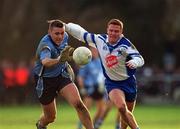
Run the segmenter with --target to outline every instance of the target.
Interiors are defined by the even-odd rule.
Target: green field
[[[158,106],[146,106],[138,105],[136,108],[134,113],[141,128],[142,129],[180,129],[180,106],[172,106],[168,105]],[[34,124],[39,117],[41,111],[39,105],[33,106],[25,105],[27,106],[1,106],[0,109],[0,129],[36,129]],[[58,104],[58,116],[56,122],[53,124],[49,125],[48,129],[76,129],[76,124],[78,120],[78,119],[75,112],[69,105],[65,104]],[[109,114],[101,128],[102,129],[114,129],[114,124],[116,111],[114,108]],[[93,115],[94,111],[94,109],[91,110],[91,115]]]

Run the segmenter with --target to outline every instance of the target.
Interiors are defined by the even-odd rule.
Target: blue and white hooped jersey
[[[106,34],[102,34],[104,35],[90,33],[77,24],[72,23],[68,23],[67,25],[66,23],[66,31],[68,32],[74,37],[92,46],[97,48],[99,53],[102,65],[104,75],[106,78],[107,79],[115,81],[120,81],[128,79],[130,77],[134,76],[136,69],[131,69],[126,66],[126,62],[131,59],[135,60],[139,63],[138,66],[142,66],[144,63],[143,57],[140,55],[138,51],[130,41],[122,35],[120,37],[116,44],[112,45],[111,46],[108,42],[108,35]],[[124,50],[127,53],[125,54],[124,55]]]
[[[105,33],[105,35],[99,35],[91,34],[86,32],[85,34],[84,32],[83,40],[88,43],[89,43],[89,45],[93,46],[92,43],[94,43],[99,52],[103,68],[103,70],[105,77],[111,80],[118,81],[125,80],[129,77],[134,75],[135,71],[135,69],[131,69],[126,66],[125,64],[126,62],[134,57],[141,57],[139,53],[136,48],[135,49],[127,38],[126,38],[122,35],[118,41],[115,45],[110,45],[108,42],[108,37]],[[121,50],[122,48],[125,49],[128,55],[126,56],[124,56]]]

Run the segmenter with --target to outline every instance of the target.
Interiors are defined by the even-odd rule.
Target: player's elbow
[[[43,66],[48,66],[48,60],[46,59],[44,59],[41,61]]]
[[[145,62],[143,57],[141,56],[139,57],[137,57],[136,60],[138,63],[137,62],[138,66],[138,67],[142,67],[143,66]]]

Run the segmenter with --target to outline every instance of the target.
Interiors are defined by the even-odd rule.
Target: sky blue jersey
[[[101,59],[98,58],[94,59],[86,65],[83,67],[79,69],[78,76],[83,78],[83,81],[85,82],[83,82],[85,87],[89,87],[98,86],[102,83],[104,83],[104,78],[102,69],[101,65],[100,60]]]
[[[37,60],[36,60],[34,68],[34,73],[35,75],[39,75],[40,71],[40,69],[41,69],[43,65],[42,65],[41,61],[47,57],[50,58],[54,59],[58,57],[63,49],[68,45],[68,35],[69,34],[65,33],[64,38],[60,45],[59,46],[55,44],[51,38],[48,34],[43,37],[40,42],[36,51]],[[45,68],[43,72],[43,77],[56,77],[64,72],[64,71],[66,67],[66,63],[59,63],[51,67],[43,67]]]

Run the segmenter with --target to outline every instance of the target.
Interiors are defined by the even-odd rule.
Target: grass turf
[[[175,105],[149,106],[137,105],[137,106],[134,112],[136,118],[141,128],[142,129],[180,129],[180,106]],[[1,106],[0,109],[0,129],[35,129],[35,123],[37,119],[38,119],[41,112],[40,106],[38,105],[32,105],[34,106],[26,105],[19,105],[15,106]],[[58,112],[56,122],[53,123],[48,126],[48,129],[76,129],[78,118],[74,109],[73,108],[66,104],[58,104]],[[105,120],[105,121],[101,127],[101,129],[114,129],[116,110],[113,108]],[[89,111],[91,112],[91,116],[93,116],[94,112],[94,107],[93,109]]]

